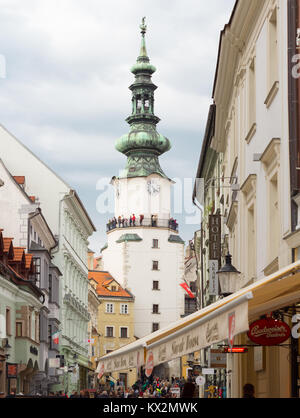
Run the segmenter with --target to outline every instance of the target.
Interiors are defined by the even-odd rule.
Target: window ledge
[[[257,126],[257,124],[255,123],[253,123],[245,139],[248,145],[250,143],[252,139],[256,132]]]
[[[270,90],[268,94],[264,103],[268,109],[270,107],[277,94],[277,93],[279,90],[279,82],[277,81],[275,81]]]

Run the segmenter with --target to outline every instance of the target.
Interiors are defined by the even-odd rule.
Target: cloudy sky
[[[145,15],[148,28],[146,42],[151,62],[157,69],[152,81],[157,85],[155,114],[162,119],[157,130],[172,141],[172,149],[160,159],[162,168],[169,177],[183,183],[186,178],[182,202],[176,204],[174,217],[180,222],[180,235],[186,241],[192,237],[201,216],[198,212],[193,216],[194,209],[191,202],[192,183],[195,176],[209,107],[216,64],[220,31],[228,21],[234,4],[234,0],[87,0],[0,0],[0,66],[0,123],[16,136],[78,192],[98,230],[90,240],[90,246],[97,254],[106,241],[104,224],[111,215],[98,213],[96,202],[102,192],[97,189],[103,178],[110,178],[126,166],[126,158],[115,150],[114,142],[129,130],[125,120],[131,111],[131,96],[128,88],[134,79],[129,69],[135,62],[139,52],[140,42],[139,24]],[[6,65],[5,78],[2,70],[4,60]]]

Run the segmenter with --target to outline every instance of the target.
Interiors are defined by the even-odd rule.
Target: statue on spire
[[[146,17],[143,17],[142,20],[142,24],[140,26],[142,36],[144,37],[147,29],[147,24],[146,26],[145,21]]]

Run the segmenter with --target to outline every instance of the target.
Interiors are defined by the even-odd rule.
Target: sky
[[[229,19],[235,0],[87,0],[0,0],[0,123],[28,147],[70,185],[77,191],[98,231],[89,239],[89,246],[97,255],[106,242],[106,223],[113,213],[99,213],[99,202],[107,191],[103,185],[126,166],[126,157],[115,150],[115,141],[130,130],[125,120],[131,112],[131,93],[128,88],[135,78],[129,71],[139,55],[141,18],[145,16],[147,26],[146,45],[151,62],[157,69],[152,81],[158,86],[155,96],[155,113],[161,120],[158,126],[158,132],[169,138],[173,148],[160,158],[161,166],[168,177],[177,181],[177,185],[184,185],[181,200],[174,200],[173,213],[180,226],[180,235],[187,243],[199,226],[201,212],[192,205],[192,190],[198,164],[211,98],[217,58],[220,32]]]

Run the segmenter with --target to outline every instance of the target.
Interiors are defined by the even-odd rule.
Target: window
[[[152,323],[152,332],[158,331],[159,329],[159,323]]]
[[[159,261],[153,261],[152,271],[153,270],[158,271],[159,270],[158,265],[159,267],[158,262]]]
[[[23,336],[23,332],[22,329],[23,325],[22,322],[16,322],[16,337],[21,337]]]
[[[152,313],[155,314],[159,314],[159,305],[157,304],[153,304],[153,309]]]
[[[111,286],[111,290],[112,292],[116,292],[117,290],[116,286]]]
[[[109,326],[107,326],[106,329],[106,337],[112,338],[114,335],[114,328]]]
[[[120,330],[120,338],[128,338],[128,329],[124,327],[121,327]]]
[[[159,290],[159,281],[153,281],[153,290]]]
[[[6,333],[7,335],[11,335],[11,312],[10,308],[6,308]]]
[[[35,257],[34,259],[33,257],[33,261],[35,273],[35,279],[37,284],[40,284],[41,267],[41,259],[39,257]]]
[[[276,81],[278,81],[278,48],[277,25],[277,9],[275,8],[270,18],[269,23],[268,46],[268,78],[269,90]]]
[[[158,239],[153,239],[153,243],[152,248],[156,249],[160,247],[158,247],[159,242]]]
[[[126,304],[121,304],[120,313],[123,314],[128,314],[128,305]]]
[[[108,354],[114,351],[112,350],[106,350],[106,354]]]
[[[106,313],[114,313],[114,304],[110,303],[107,303],[106,306]]]

